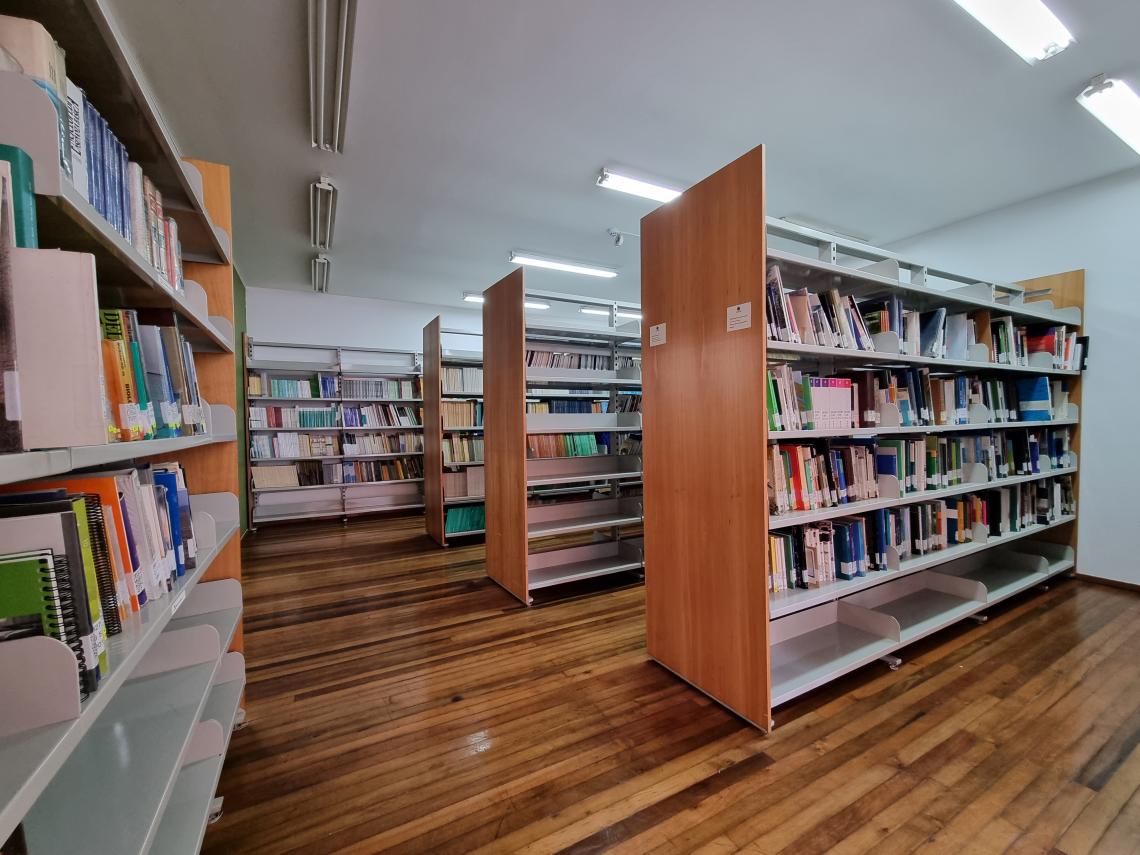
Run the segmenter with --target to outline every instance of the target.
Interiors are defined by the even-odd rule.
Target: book
[[[26,450],[104,444],[113,437],[107,432],[109,407],[96,319],[98,307],[93,256],[83,253],[15,248],[10,254],[22,439]]]
[[[82,498],[70,499],[62,491],[36,494],[26,493],[6,495],[0,503],[0,540],[10,552],[50,550],[54,556],[66,559],[77,622],[79,638],[87,668],[82,678],[83,692],[93,692],[109,667],[106,648],[106,629],[102,619],[97,581],[86,528],[86,508]]]
[[[68,127],[72,172],[71,180],[76,189],[84,199],[88,200],[89,182],[87,171],[86,123],[86,98],[84,90],[67,78],[66,83],[66,98],[68,114]]]
[[[38,231],[34,185],[34,166],[28,154],[20,148],[5,144],[0,144],[0,159],[8,163],[10,178],[7,206],[9,203],[14,216],[13,226],[15,238],[15,246],[23,248],[38,248]]]
[[[24,446],[20,415],[20,396],[13,379],[18,383],[18,354],[15,337],[15,325],[16,321],[11,264],[11,254],[15,244],[13,230],[13,210],[11,206],[11,175],[6,162],[0,162],[0,377],[5,382],[0,382],[0,453],[10,453],[22,451]]]

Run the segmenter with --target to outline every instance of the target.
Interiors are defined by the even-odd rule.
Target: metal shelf
[[[797,511],[769,516],[769,531],[886,508],[900,507],[911,504],[937,500],[969,493],[1030,482],[1063,475],[1077,474],[1077,467],[1061,467],[1057,469],[1034,474],[1014,476],[981,482],[967,482],[949,487],[909,493],[896,497],[889,496],[805,511]]]
[[[95,725],[102,722],[104,712],[115,701],[130,675],[174,617],[186,596],[208,570],[216,558],[238,531],[238,519],[217,520],[226,527],[218,533],[216,547],[199,554],[196,567],[178,581],[173,592],[160,600],[146,604],[139,612],[129,616],[122,633],[108,638],[109,673],[81,707],[80,715],[74,719],[12,736],[0,741],[0,838],[6,838],[53,780],[78,747],[89,742],[85,738]]]
[[[989,537],[985,542],[972,541],[922,555],[909,557],[901,561],[899,570],[884,570],[868,571],[868,575],[848,580],[837,580],[817,588],[801,589],[791,589],[777,593],[769,592],[769,616],[773,620],[841,598],[853,593],[880,585],[913,573],[943,564],[973,553],[998,547],[1074,521],[1077,515],[1067,515],[1049,524],[1028,526],[1023,529],[1000,536]]]
[[[903,364],[925,366],[948,370],[1011,373],[1058,376],[1079,376],[1081,371],[1075,370],[1014,365],[984,361],[957,360],[897,354],[874,351],[866,351],[778,341],[771,339],[767,340],[768,362],[781,361],[778,354],[786,354],[804,358],[827,359],[851,364],[868,365],[883,363],[894,366]]]

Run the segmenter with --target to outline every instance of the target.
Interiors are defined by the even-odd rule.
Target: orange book
[[[104,508],[105,519],[113,529],[114,541],[109,543],[116,580],[116,588],[126,592],[129,599],[131,611],[138,612],[140,608],[137,586],[133,567],[129,566],[130,556],[122,510],[114,475],[107,473],[49,479],[30,483],[24,482],[0,487],[0,491],[7,493],[56,488],[65,488],[70,493],[91,493],[99,496],[100,503]],[[112,510],[108,518],[106,511],[108,507]]]

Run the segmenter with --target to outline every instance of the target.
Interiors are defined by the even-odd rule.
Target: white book
[[[71,178],[74,187],[85,200],[89,200],[88,185],[86,139],[85,126],[85,92],[69,79],[66,82],[66,93],[68,120],[68,130],[70,145],[72,173]]]

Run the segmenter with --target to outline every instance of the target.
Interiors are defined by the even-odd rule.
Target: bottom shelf
[[[823,604],[770,621],[772,706],[780,705],[1032,587],[1076,566],[1072,548],[1048,542],[1022,541],[991,552],[971,554],[933,569],[905,576]]]
[[[642,543],[640,538],[617,541],[611,541],[530,554],[528,558],[528,590],[534,590],[617,573],[639,570],[644,566]]]

